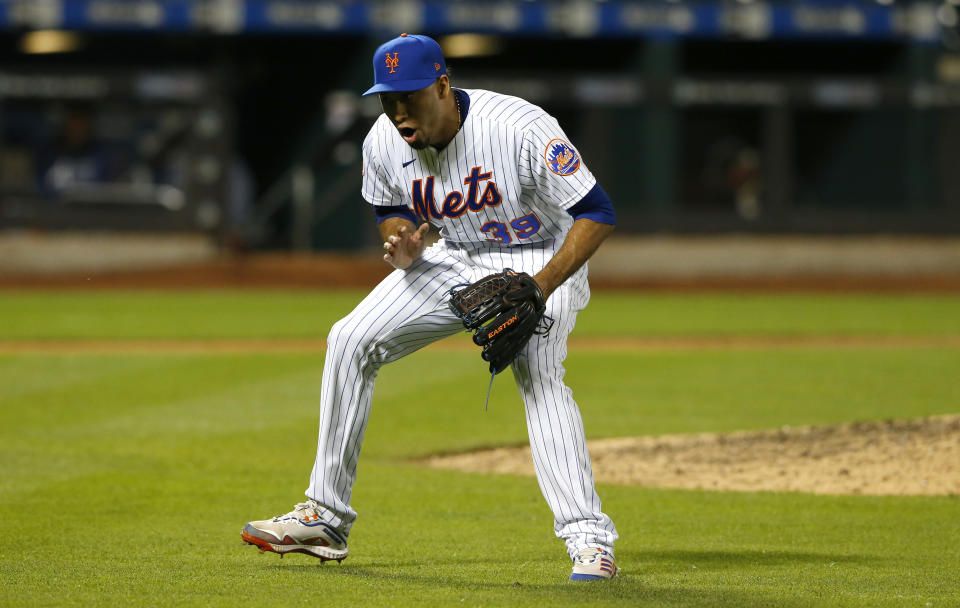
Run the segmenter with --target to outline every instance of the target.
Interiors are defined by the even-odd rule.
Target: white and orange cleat
[[[293,511],[269,520],[255,521],[246,524],[241,533],[242,540],[248,544],[257,546],[261,552],[270,551],[283,555],[287,553],[302,553],[317,557],[323,561],[335,560],[339,562],[346,558],[348,554],[346,539],[341,533],[321,519],[319,515],[322,506],[314,501],[310,500],[296,505]]]

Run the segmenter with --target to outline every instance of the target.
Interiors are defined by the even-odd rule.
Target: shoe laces
[[[274,518],[274,521],[290,518],[297,518],[299,513],[306,512],[312,512],[312,514],[318,514],[318,507],[316,502],[311,500],[305,502],[297,503],[294,507],[292,511],[285,514],[279,515]]]
[[[590,549],[590,550],[579,552],[574,558],[574,562],[579,564],[586,565],[597,562],[604,553],[598,550]]]

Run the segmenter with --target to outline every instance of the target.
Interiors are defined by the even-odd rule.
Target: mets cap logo
[[[391,71],[388,73],[392,74],[396,73],[395,69],[399,66],[398,56],[398,52],[394,52],[391,58],[389,51],[386,54],[386,67]]]
[[[550,170],[559,175],[566,176],[574,174],[580,168],[580,159],[579,155],[572,145],[561,139],[553,139],[547,145],[545,151],[545,159]]]

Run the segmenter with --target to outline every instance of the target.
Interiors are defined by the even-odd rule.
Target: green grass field
[[[819,496],[787,493],[722,493],[599,486],[605,509],[618,524],[620,578],[608,584],[571,585],[563,544],[553,536],[551,516],[533,478],[426,470],[409,463],[412,456],[526,442],[522,410],[511,379],[497,379],[488,412],[482,410],[488,376],[478,354],[467,349],[425,349],[381,371],[353,498],[360,516],[350,540],[351,557],[338,566],[297,554],[282,559],[241,544],[239,533],[245,522],[286,512],[301,498],[313,460],[322,352],[177,351],[176,340],[318,338],[362,296],[361,292],[277,291],[0,291],[0,414],[0,606],[154,606],[595,605],[960,606],[960,497]],[[566,368],[591,438],[761,428],[960,413],[960,295],[597,293],[578,323],[574,337],[825,336],[908,338],[835,347],[772,342],[746,348],[606,350],[596,347],[572,349]],[[175,345],[155,352],[89,352],[69,344],[90,341],[158,340]],[[51,341],[53,349],[16,346]]]

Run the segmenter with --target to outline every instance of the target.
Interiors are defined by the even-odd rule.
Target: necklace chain
[[[463,119],[460,101],[461,100],[454,89],[453,93],[458,113],[458,130],[463,124]]]

